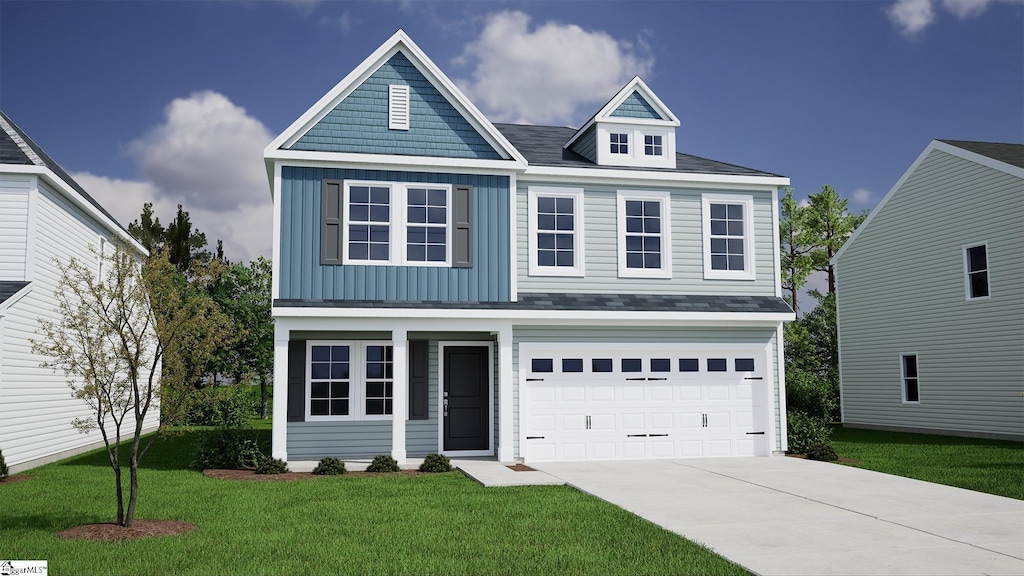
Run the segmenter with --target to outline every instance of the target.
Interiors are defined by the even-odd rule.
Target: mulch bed
[[[31,476],[24,474],[17,474],[9,476],[0,478],[0,484],[11,484],[19,482],[28,480],[32,478]]]
[[[536,471],[536,470],[524,464],[520,464],[510,465],[506,467],[517,472],[525,472]]]
[[[124,527],[114,523],[105,523],[89,524],[70,528],[56,533],[57,537],[64,539],[72,539],[110,541],[128,540],[164,536],[169,536],[189,533],[196,529],[195,525],[187,522],[168,520],[134,520],[131,527]]]
[[[840,457],[834,462],[841,464],[861,464],[864,463],[860,460],[844,457]],[[806,459],[806,456],[802,454],[788,453],[784,456],[789,457],[802,459]]]
[[[314,478],[330,478],[339,476],[323,475],[315,475],[310,472],[290,472],[279,474],[256,474],[254,470],[246,469],[208,469],[203,471],[203,475],[212,478],[227,480],[258,481],[295,481]],[[386,473],[374,473],[362,471],[352,471],[340,476],[347,477],[407,476],[420,476],[428,473],[411,470],[402,470],[398,472]]]

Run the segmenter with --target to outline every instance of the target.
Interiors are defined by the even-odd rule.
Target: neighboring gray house
[[[679,120],[641,79],[633,78],[581,127],[492,124],[401,30],[299,118],[264,150],[274,200],[273,309],[276,324],[273,455],[294,463],[389,454],[399,460],[431,453],[531,461],[767,455],[786,449],[782,322],[794,318],[780,291],[777,193],[789,178],[687,154],[694,144],[676,137]]]
[[[89,417],[91,413],[83,401],[73,398],[65,376],[40,366],[44,358],[34,353],[29,340],[36,337],[40,318],[57,320],[55,290],[60,275],[54,259],[66,261],[72,257],[99,267],[99,258],[89,250],[90,246],[110,252],[116,237],[145,255],[145,249],[101,206],[26,134],[0,111],[0,446],[6,462],[14,472],[22,470],[103,444],[99,433],[83,435],[71,426],[72,419]],[[150,410],[146,430],[155,428],[159,421],[159,410]]]
[[[842,409],[845,426],[1024,440],[1024,145],[945,140],[931,142],[832,261],[836,265]]]

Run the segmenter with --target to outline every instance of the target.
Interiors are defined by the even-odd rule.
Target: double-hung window
[[[528,240],[529,260],[529,274],[541,276],[584,276],[584,230],[583,211],[584,189],[544,187],[530,187],[528,195],[529,236]]]
[[[345,342],[309,341],[308,345],[306,420],[339,420],[390,419],[393,408],[393,347],[387,342]]]
[[[990,297],[989,276],[989,268],[986,243],[971,245],[963,247],[964,259],[966,300],[984,299]]]
[[[452,254],[452,186],[445,184],[366,182],[345,181],[343,198],[342,251],[344,264],[400,265],[407,266],[451,266]]]
[[[753,210],[752,196],[704,194],[702,200],[703,261],[705,279],[728,279],[751,280],[755,279],[753,228],[752,224]]]
[[[620,277],[671,278],[670,198],[668,193],[662,192],[619,191],[617,197],[618,243],[618,268]]]
[[[900,354],[901,370],[902,392],[902,399],[904,403],[920,403],[919,388],[918,361],[918,354]]]

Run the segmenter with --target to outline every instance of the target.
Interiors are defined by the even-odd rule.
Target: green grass
[[[198,530],[185,535],[113,543],[59,540],[54,533],[72,526],[114,519],[113,477],[103,453],[92,453],[29,471],[32,480],[0,486],[0,558],[48,560],[51,574],[690,574],[746,574],[745,570],[705,549],[618,508],[565,486],[484,488],[457,472],[427,476],[335,477],[288,482],[250,482],[215,480],[188,469],[194,432],[157,441],[142,462],[137,518],[180,520],[197,524]]]
[[[859,460],[854,466],[886,473],[1013,498],[1024,500],[1024,444],[1017,442],[845,428],[837,425],[833,437],[833,444],[839,456]]]

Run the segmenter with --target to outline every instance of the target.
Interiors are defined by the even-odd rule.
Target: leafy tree
[[[174,264],[179,272],[187,275],[190,271],[194,260],[202,263],[208,261],[211,257],[210,253],[205,250],[207,243],[206,235],[197,229],[193,229],[189,214],[179,203],[175,218],[167,227],[165,237],[165,247],[168,252],[170,262]]]
[[[822,294],[816,291],[811,292],[818,302],[814,309],[799,319],[785,326],[785,357],[787,405],[789,409],[834,421],[839,419],[839,381],[838,342],[836,324],[835,294]]]
[[[858,215],[850,213],[847,209],[848,200],[840,197],[830,185],[824,185],[820,193],[808,195],[807,217],[806,226],[814,238],[812,243],[814,248],[810,254],[814,270],[826,272],[828,277],[828,294],[834,294],[836,289],[834,268],[830,261],[854,231],[866,217],[867,212]]]
[[[793,195],[793,189],[787,186],[784,196],[780,202],[781,281],[783,290],[789,293],[787,299],[795,313],[799,314],[798,303],[798,292],[806,283],[810,274],[814,271],[812,254],[815,238],[807,224],[807,208],[799,206]]]
[[[147,415],[160,404],[161,390],[179,386],[180,371],[160,369],[169,357],[182,357],[182,347],[199,354],[210,346],[196,346],[199,342],[224,340],[227,336],[229,323],[205,291],[195,289],[177,272],[164,251],[157,252],[142,266],[133,248],[116,242],[114,253],[106,255],[93,251],[103,264],[101,278],[93,267],[73,257],[67,264],[57,261],[60,275],[55,292],[59,321],[40,320],[40,340],[31,342],[34,351],[48,358],[42,365],[64,372],[73,394],[90,408],[90,417],[75,419],[72,423],[81,433],[100,430],[115,479],[118,524],[127,527],[132,525],[138,497],[138,466],[152,440],[141,446],[142,429]],[[120,447],[130,436],[129,463],[130,489],[127,506],[124,501]],[[209,273],[199,273],[200,278],[209,277]]]

